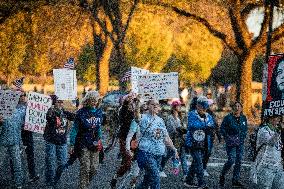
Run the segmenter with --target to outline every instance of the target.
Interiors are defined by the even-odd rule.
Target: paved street
[[[115,171],[120,162],[117,158],[118,147],[108,153],[105,158],[104,164],[101,164],[97,177],[93,181],[90,188],[106,189],[110,188],[109,186],[109,182]],[[215,148],[211,159],[208,167],[208,171],[211,176],[206,178],[206,179],[210,188],[218,188],[218,176],[226,157],[224,149],[222,144],[218,144]],[[43,139],[41,135],[36,135],[35,139],[36,145],[35,147],[36,151],[36,162],[37,170],[41,176],[40,180],[34,183],[29,185],[25,184],[24,188],[26,189],[39,188],[46,188],[44,182],[44,143]],[[65,172],[62,176],[61,180],[58,184],[58,188],[67,189],[79,188],[78,187],[79,163],[77,160],[76,163]],[[0,154],[0,183],[1,189],[9,189],[13,187],[11,187],[12,181],[9,167],[7,163],[9,158],[4,154],[5,150],[1,149]],[[181,188],[185,188],[182,181],[182,174],[176,176],[172,174],[170,169],[171,163],[169,162],[167,167],[165,171],[168,176],[167,178],[162,178],[161,183],[161,188],[177,189]],[[242,169],[242,181],[246,186],[246,188],[253,188],[248,179],[249,171],[249,162],[244,161]],[[231,172],[227,177],[227,183],[225,188],[231,188]],[[25,176],[25,179],[27,179],[27,168],[26,161],[24,161],[23,164]],[[23,154],[23,158],[26,159],[24,152]]]

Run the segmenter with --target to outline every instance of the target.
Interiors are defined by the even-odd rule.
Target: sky
[[[251,12],[247,20],[247,24],[250,32],[252,32],[254,35],[254,37],[257,37],[259,34],[261,28],[261,24],[263,20],[263,14],[264,10],[263,9],[259,9]],[[273,26],[273,28],[276,28],[284,22],[284,15],[283,11],[281,14],[275,7],[274,15]]]

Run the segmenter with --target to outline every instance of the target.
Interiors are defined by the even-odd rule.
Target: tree
[[[195,1],[183,0],[177,2],[169,0],[165,1],[151,0],[145,0],[144,3],[161,6],[170,9],[180,15],[189,18],[194,19],[204,25],[213,35],[221,40],[227,48],[231,50],[237,56],[238,68],[238,73],[240,80],[236,82],[238,84],[238,92],[237,99],[241,101],[243,105],[244,114],[250,115],[251,99],[252,64],[255,58],[261,50],[265,48],[266,43],[269,19],[272,17],[270,6],[269,4],[264,4],[264,2],[260,0],[223,0],[219,1],[205,0],[199,0]],[[253,37],[248,28],[246,21],[251,10],[263,8],[264,12],[263,17],[264,17],[259,35],[257,37]],[[276,42],[284,36],[284,25],[283,23],[277,28],[273,30],[272,37],[272,43]],[[185,8],[180,8],[181,4]],[[283,1],[281,1],[281,2],[283,6]]]

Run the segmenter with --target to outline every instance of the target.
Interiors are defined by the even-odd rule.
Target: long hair
[[[277,73],[277,69],[278,69],[280,63],[283,62],[284,62],[284,57],[283,57],[279,59],[278,59],[275,66],[273,70],[271,82],[270,89],[270,94],[273,100],[280,99],[282,98],[282,93],[284,93],[280,90],[279,90],[276,79],[278,75]]]

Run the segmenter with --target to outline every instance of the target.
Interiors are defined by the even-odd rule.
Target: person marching
[[[259,149],[259,152],[256,158],[256,169],[257,183],[260,188],[266,189],[283,188],[284,184],[284,174],[281,156],[282,143],[281,142],[281,129],[279,126],[280,116],[272,116],[268,118],[268,124],[267,124],[260,128],[257,134],[257,149]]]
[[[26,106],[24,105],[25,99],[25,93],[22,91],[20,95],[20,98],[17,106],[16,109],[11,116],[6,118],[0,117],[1,130],[0,135],[0,146],[6,147],[8,155],[10,159],[10,164],[11,168],[12,176],[15,182],[15,186],[17,189],[21,189],[23,184],[23,178],[22,165],[20,148],[21,142],[21,130],[23,125],[24,125],[26,110]]]
[[[235,102],[232,106],[232,113],[230,113],[226,116],[225,116],[221,125],[220,130],[221,133],[224,138],[226,145],[226,150],[228,158],[227,162],[224,164],[220,177],[219,183],[220,187],[224,187],[225,183],[225,176],[226,174],[234,163],[235,163],[233,174],[232,185],[234,187],[243,187],[243,184],[240,183],[240,173],[242,157],[243,157],[244,143],[247,133],[248,128],[246,116],[242,114],[242,107],[241,103],[237,102]]]
[[[57,95],[51,95],[52,102],[52,106],[47,112],[46,118],[47,122],[44,132],[43,136],[45,141],[45,161],[46,165],[45,174],[45,181],[47,186],[54,187],[55,183],[56,161],[57,160],[59,166],[62,166],[66,164],[67,160],[67,119],[73,121],[76,114],[63,110],[63,101],[58,99]]]
[[[197,187],[193,183],[194,176],[196,174],[198,181],[198,188],[207,188],[204,178],[203,160],[206,146],[206,144],[208,141],[208,131],[214,126],[214,122],[212,116],[205,111],[209,108],[207,97],[201,96],[197,99],[196,106],[196,110],[190,111],[188,114],[188,125],[186,139],[186,145],[189,149],[193,160],[190,168],[189,168],[187,176],[185,180],[184,186],[189,187]]]
[[[171,113],[166,119],[165,122],[166,127],[170,137],[173,142],[176,148],[180,136],[178,131],[181,129],[181,120],[180,113],[181,107],[181,103],[178,99],[178,101],[173,101],[171,105],[172,106]],[[163,156],[162,159],[160,169],[160,176],[163,177],[167,177],[166,173],[163,171],[168,160],[172,157],[174,158],[175,154],[175,151],[173,151],[169,148],[167,148],[166,151],[166,156]]]
[[[99,163],[99,153],[102,148],[102,144],[101,140],[102,136],[101,123],[102,125],[103,116],[101,108],[97,108],[98,103],[100,97],[98,91],[88,91],[82,100],[82,108],[77,111],[73,127],[76,131],[72,136],[70,133],[70,143],[71,147],[70,150],[71,154],[76,154],[75,159],[79,156],[80,165],[79,188],[84,189],[88,188],[94,176],[96,175]]]
[[[118,135],[120,147],[120,154],[122,157],[121,165],[118,169],[116,173],[113,177],[110,184],[112,189],[116,187],[117,180],[118,178],[123,176],[126,172],[130,170],[132,162],[132,159],[131,154],[128,153],[126,147],[126,140],[130,127],[131,123],[134,118],[134,111],[136,107],[134,107],[138,104],[133,101],[135,99],[133,94],[129,94],[124,97],[124,98],[121,109],[120,108],[119,117],[120,127]]]
[[[148,189],[149,186],[152,189],[160,189],[160,178],[159,173],[160,161],[162,157],[165,153],[166,146],[168,146],[175,151],[175,156],[178,160],[178,154],[177,150],[174,146],[170,138],[164,123],[163,119],[157,115],[160,110],[160,106],[158,101],[152,99],[147,102],[148,108],[148,113],[144,114],[141,119],[140,125],[141,137],[139,141],[137,160],[139,168],[145,170],[143,181],[138,185],[137,189]]]

